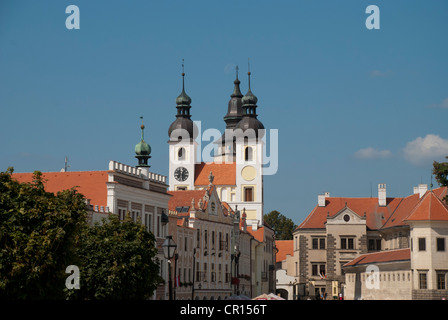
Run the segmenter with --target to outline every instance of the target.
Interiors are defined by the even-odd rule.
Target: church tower
[[[240,82],[238,78],[238,66],[236,66],[236,78],[234,82],[234,89],[230,97],[231,97],[228,103],[228,111],[224,118],[226,125],[225,131],[219,140],[216,142],[218,146],[218,152],[215,156],[215,162],[219,160],[219,161],[228,163],[235,162],[235,157],[236,153],[235,146],[234,130],[236,126],[241,120],[243,115],[242,100],[243,96],[240,90]]]
[[[182,91],[176,100],[177,109],[176,120],[170,126],[168,131],[169,139],[169,190],[194,190],[195,167],[197,143],[194,141],[197,134],[197,129],[191,119],[190,111],[191,107],[191,98],[185,93],[185,73],[182,71]]]
[[[242,99],[243,114],[242,118],[235,127],[235,131],[236,141],[235,145],[236,153],[236,184],[239,191],[238,207],[245,208],[247,224],[255,227],[263,225],[263,149],[264,145],[262,139],[264,135],[264,125],[258,120],[256,111],[258,99],[251,90],[250,78],[251,74],[249,70],[248,75],[248,90],[246,94]]]

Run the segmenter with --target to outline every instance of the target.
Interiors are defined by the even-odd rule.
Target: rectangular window
[[[144,221],[146,229],[149,232],[153,232],[151,231],[151,227],[152,215],[150,214],[145,214],[145,223]]]
[[[354,240],[353,238],[349,238],[348,241],[348,249],[354,249]]]
[[[419,288],[422,289],[427,289],[427,276],[426,272],[420,272],[419,275]]]
[[[320,249],[325,249],[325,238],[321,238],[320,237],[319,242]]]
[[[326,272],[325,271],[325,264],[321,264],[320,266],[319,264],[319,275],[320,275],[324,276]]]
[[[312,249],[325,249],[325,238],[315,237],[316,238],[312,238]]]
[[[312,263],[312,276],[321,276],[321,277],[325,276],[325,273],[326,267],[325,263]]]
[[[318,249],[318,240],[317,238],[313,238],[312,241],[312,249]]]
[[[244,201],[248,202],[252,202],[254,201],[253,192],[253,187],[245,187],[244,190]]]
[[[437,251],[445,251],[445,238],[437,238]]]
[[[368,245],[369,247],[369,251],[377,251],[381,250],[381,239],[369,239]]]
[[[317,264],[313,264],[312,267],[312,274],[313,276],[317,276],[318,274],[318,266]]]
[[[341,249],[351,249],[351,250],[355,249],[354,244],[354,240],[356,240],[352,237],[342,237],[341,240]]]
[[[426,239],[424,238],[418,238],[418,241],[419,251],[425,251],[426,249]]]
[[[447,271],[437,271],[437,289],[441,290],[445,290],[446,288],[446,279]]]

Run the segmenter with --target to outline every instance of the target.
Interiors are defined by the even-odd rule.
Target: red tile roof
[[[76,187],[77,191],[85,196],[85,198],[90,199],[91,204],[106,207],[107,205],[107,188],[106,183],[108,180],[108,171],[80,171],[78,172],[75,171],[71,172],[43,172],[42,177],[44,181],[45,190],[48,192],[56,193],[60,191]],[[20,182],[32,182],[33,178],[33,173],[13,173],[12,177]]]
[[[298,229],[303,229],[324,228],[328,213],[331,218],[343,209],[347,204],[347,207],[356,213],[362,218],[366,212],[366,224],[369,229],[375,230],[380,228],[393,212],[400,202],[401,198],[387,198],[387,206],[383,207],[378,205],[378,198],[354,198],[332,197],[326,198],[326,203],[325,207],[316,206],[308,216],[298,227]]]
[[[260,242],[264,242],[264,227],[258,227],[257,230],[252,230],[252,226],[249,226],[248,224],[246,231],[247,229],[248,233],[252,235],[256,240]]]
[[[195,208],[198,208],[199,199],[203,198],[207,190],[203,189],[204,190],[192,190],[172,191],[168,191],[168,193],[173,196],[169,199],[168,206],[169,211],[177,211],[176,208],[181,207],[191,207],[191,203],[193,198],[195,201]],[[187,212],[179,215],[189,215],[190,208]]]
[[[403,221],[409,214],[414,207],[419,203],[420,199],[419,194],[417,193],[401,199],[401,201],[399,205],[396,209],[392,216],[389,217],[381,229],[393,228],[392,227],[404,226],[405,224]]]
[[[425,195],[421,199],[411,212],[407,218],[405,218],[405,221],[448,221],[448,207],[431,191],[427,191]]]
[[[379,263],[395,262],[402,261],[410,260],[410,248],[404,249],[390,250],[378,252],[365,254],[361,255],[348,263],[344,265],[344,267],[351,266],[365,265]]]
[[[381,208],[378,204],[378,198],[356,198],[334,197],[327,197],[325,207],[316,206],[313,210],[299,226],[297,229],[324,229],[328,213],[331,218],[343,209],[347,204],[347,207],[362,217],[366,212],[366,224],[368,229],[376,230],[406,225],[404,219],[408,217],[411,212],[417,205],[420,201],[419,194],[414,194],[404,198],[387,198],[387,206]],[[443,187],[432,190],[434,197],[440,199],[447,195],[447,187]],[[435,211],[440,216],[440,204],[436,204],[439,208]]]
[[[236,185],[236,163],[220,163],[222,164],[214,163],[204,163],[204,162],[195,165],[195,186],[202,186],[209,185],[209,175],[211,171],[214,177],[213,184],[216,185]]]
[[[276,262],[280,262],[286,259],[286,255],[291,255],[292,257],[294,253],[293,248],[293,240],[275,240],[275,245],[278,250],[277,254],[276,255]]]

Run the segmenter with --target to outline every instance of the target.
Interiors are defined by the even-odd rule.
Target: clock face
[[[189,173],[187,169],[183,167],[179,167],[175,170],[174,175],[175,179],[179,181],[184,181],[188,179]]]

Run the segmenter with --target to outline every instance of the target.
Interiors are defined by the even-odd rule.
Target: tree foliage
[[[91,227],[87,225],[87,210],[84,197],[74,189],[61,191],[56,194],[45,191],[41,173],[36,171],[33,183],[21,183],[12,178],[13,169],[9,167],[6,172],[0,172],[0,299],[144,299],[150,296],[160,281],[158,264],[154,260],[156,252],[154,236],[145,230],[141,224],[129,221],[119,222],[117,215],[110,215],[109,222]],[[66,273],[66,268],[71,265],[78,266],[80,273],[80,289],[67,289],[65,281],[71,275]]]
[[[0,172],[0,299],[59,299],[64,297],[65,277],[66,279],[65,268],[74,262],[73,244],[86,220],[86,207],[83,196],[73,190],[67,190],[54,194],[45,191],[41,173],[35,171],[33,183],[20,183],[12,178],[13,169],[9,167],[6,172]]]
[[[139,223],[135,223],[130,219],[121,222],[116,215],[110,214],[108,219],[103,224],[85,228],[77,246],[76,252],[80,259],[79,265],[81,277],[80,278],[80,290],[67,290],[70,299],[112,299],[116,300],[131,299],[148,299],[162,279],[159,275],[159,265],[153,260],[157,252],[154,235],[146,231],[143,225]]]
[[[434,161],[433,164],[433,173],[439,185],[448,187],[448,162],[441,162],[441,163]],[[448,196],[444,197],[446,203],[448,204]],[[446,158],[448,159],[448,155]]]
[[[264,221],[271,226],[274,231],[276,240],[293,240],[293,232],[297,226],[296,226],[292,220],[286,217],[276,210],[264,215]]]

